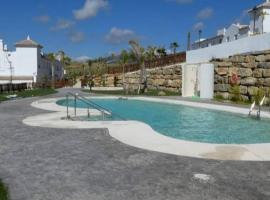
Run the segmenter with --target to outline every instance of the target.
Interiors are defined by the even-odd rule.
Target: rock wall
[[[148,69],[146,70],[147,76],[147,88],[151,90],[161,90],[181,93],[182,85],[182,69],[181,64],[177,64],[175,65],[174,65],[163,67],[156,68],[152,69]],[[123,86],[123,75],[121,74],[106,74],[101,77],[96,77],[94,80],[95,86],[114,87],[114,86],[121,87]],[[125,74],[125,83],[129,90],[135,90],[138,88],[138,84],[140,76],[140,69],[139,71],[128,73]]]
[[[258,94],[258,90],[263,91],[264,94],[269,97],[270,79],[270,51],[266,51],[258,53],[242,55],[237,55],[224,59],[213,59],[212,62],[215,66],[215,95],[219,95],[226,99],[231,99],[234,94],[233,87],[238,86],[242,101],[250,101],[255,99]]]

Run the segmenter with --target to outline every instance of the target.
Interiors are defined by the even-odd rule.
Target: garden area
[[[57,93],[57,91],[53,89],[49,88],[39,88],[37,89],[27,90],[15,92],[10,92],[12,93],[5,92],[0,94],[0,102],[3,101],[11,99],[12,97],[17,98],[24,98],[31,97],[44,96]]]

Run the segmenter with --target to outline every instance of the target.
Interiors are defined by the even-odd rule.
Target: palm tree
[[[146,52],[145,51],[146,60],[152,60],[157,57],[156,56],[157,47],[153,46],[148,46]]]
[[[121,54],[120,55],[120,61],[119,59],[120,64],[122,67],[122,71],[123,75],[122,79],[122,83],[124,90],[125,94],[127,92],[126,88],[125,77],[125,67],[128,62],[130,58],[129,54],[126,50],[122,50]]]
[[[163,47],[161,47],[157,49],[157,54],[158,52],[159,57],[163,57],[167,55],[166,49]]]
[[[170,44],[170,48],[172,49],[174,55],[175,53],[176,55],[176,51],[178,47],[179,49],[179,44],[176,42],[174,42]]]
[[[87,62],[88,66],[88,85],[90,89],[90,93],[91,92],[93,85],[93,79],[91,71],[91,68],[93,64],[93,62],[90,58]]]
[[[145,63],[145,55],[144,50],[139,44],[139,43],[133,40],[132,39],[129,43],[132,49],[132,52],[137,62],[140,66],[141,69],[139,82],[138,85],[138,89],[137,93],[140,94],[141,88],[141,84],[144,84],[143,92],[146,88],[146,80]]]
[[[55,86],[55,68],[54,64],[56,59],[55,60],[55,55],[53,53],[49,53],[47,56],[48,60],[49,59],[51,63],[51,86],[54,90]]]

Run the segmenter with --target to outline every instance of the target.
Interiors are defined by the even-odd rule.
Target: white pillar
[[[213,99],[214,95],[214,65],[210,63],[206,63],[208,64],[201,64],[199,68],[199,80],[200,94],[200,98],[207,99]]]

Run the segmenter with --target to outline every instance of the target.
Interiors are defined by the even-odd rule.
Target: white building
[[[15,44],[15,51],[10,51],[7,49],[7,45],[4,44],[3,40],[0,40],[0,83],[27,83],[30,85],[37,82],[42,83],[51,80],[52,74],[54,74],[56,80],[61,80],[63,77],[63,66],[61,63],[61,59],[57,60],[53,63],[41,52],[42,46],[36,42],[30,39],[29,35],[28,38]]]
[[[270,0],[266,0],[265,2],[256,6],[248,11],[250,15],[250,24],[248,25],[233,24],[227,29],[223,29],[218,31],[217,37],[207,39],[203,41],[194,43],[191,50],[187,51],[186,60],[186,65],[183,66],[183,75],[182,94],[187,97],[192,96],[198,96],[209,99],[213,98],[214,90],[214,66],[210,61],[214,58],[227,58],[234,55],[254,52],[270,50]],[[217,43],[218,38],[220,42]]]
[[[226,28],[219,30],[218,29],[217,36],[216,36],[203,40],[205,41],[198,42],[198,41],[192,44],[191,50],[195,50],[201,48],[205,48],[211,46],[216,45],[227,42],[231,42],[242,38],[249,37],[254,35],[266,33],[270,33],[270,0],[266,0],[265,2],[256,6],[248,11],[248,12],[250,16],[250,24],[248,25],[242,25],[239,23],[233,24],[226,29]]]

